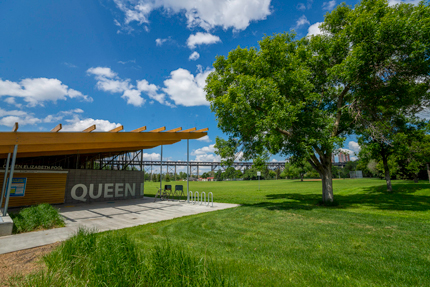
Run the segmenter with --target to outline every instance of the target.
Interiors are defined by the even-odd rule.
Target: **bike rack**
[[[210,196],[211,194],[212,204],[212,208],[213,206],[213,193],[211,192],[208,193],[207,204],[205,205],[209,206],[210,201],[209,203],[210,199],[209,200]]]
[[[196,203],[199,199],[199,192],[197,191],[195,191],[194,197],[193,204],[197,204]]]
[[[193,200],[193,192],[191,191],[189,191],[189,202],[188,203],[192,202]]]
[[[203,190],[201,193],[201,194],[197,191],[194,192],[194,193],[191,191],[189,191],[190,198],[190,202],[187,203],[190,203],[195,204],[199,202],[200,202],[200,205],[205,205],[209,207],[210,203],[212,203],[211,207],[213,207],[213,193],[211,192],[209,192],[206,199],[206,194]]]
[[[201,205],[204,203],[206,203],[206,193],[204,191],[201,193],[200,204]],[[204,198],[203,196],[204,193]]]

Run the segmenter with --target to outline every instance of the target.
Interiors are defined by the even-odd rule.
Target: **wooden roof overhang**
[[[207,135],[207,129],[196,130],[195,128],[189,129],[182,131],[182,127],[166,131],[164,127],[147,132],[141,132],[147,129],[144,127],[128,132],[121,132],[122,126],[107,132],[92,132],[96,126],[92,126],[82,132],[60,132],[61,124],[49,132],[18,132],[16,127],[12,132],[0,132],[0,158],[7,158],[7,154],[13,152],[14,145],[18,145],[17,158],[70,155],[75,154],[118,154],[153,148],[162,145],[170,145],[186,139],[197,139]]]

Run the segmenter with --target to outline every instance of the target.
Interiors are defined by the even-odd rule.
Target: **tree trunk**
[[[319,159],[315,156],[311,156],[311,157],[308,161],[316,171],[320,174],[322,181],[322,199],[323,203],[333,202],[333,196],[332,173],[332,161],[331,163],[332,156],[332,152],[326,153],[322,153],[324,152],[318,151]]]
[[[418,173],[414,174],[414,183],[418,183],[419,182]]]
[[[322,180],[322,199],[324,203],[329,202],[333,202],[333,192],[332,177],[331,166],[329,167],[324,167],[323,169],[323,173],[321,174]]]
[[[305,175],[301,174],[300,177],[301,175],[301,182],[303,182],[303,176]]]
[[[427,168],[427,175],[428,173],[429,182],[430,184],[430,173],[429,164],[426,164]]]
[[[381,155],[382,155],[382,159],[385,173],[385,178],[387,185],[387,191],[392,191],[391,179],[390,178],[390,173],[388,165],[388,156],[387,156],[384,151]]]

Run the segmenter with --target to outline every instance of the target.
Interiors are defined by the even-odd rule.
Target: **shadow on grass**
[[[360,205],[382,210],[426,211],[430,210],[430,196],[422,195],[413,195],[417,191],[430,188],[430,184],[397,184],[393,186],[393,192],[386,192],[386,185],[380,186],[363,187],[361,192],[352,194],[342,195],[334,193],[335,200],[339,202],[339,205],[334,207],[322,207],[317,204],[321,199],[321,194],[302,194],[298,193],[276,194],[265,195],[268,201],[255,204],[244,204],[244,206],[248,206],[266,208],[270,210],[291,210],[298,209],[309,210],[317,208],[331,208],[340,209],[360,206]]]

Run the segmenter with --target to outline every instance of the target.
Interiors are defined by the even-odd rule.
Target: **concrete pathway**
[[[61,215],[66,219],[66,227],[20,234],[0,237],[0,254],[41,246],[65,240],[72,236],[80,226],[92,228],[96,228],[99,232],[103,231],[119,229],[151,223],[191,215],[239,206],[235,204],[215,203],[213,207],[189,204],[185,202],[171,201],[158,201],[154,202],[154,198],[147,197],[144,199],[124,200],[109,202],[102,202],[87,204],[63,205],[59,207]]]

